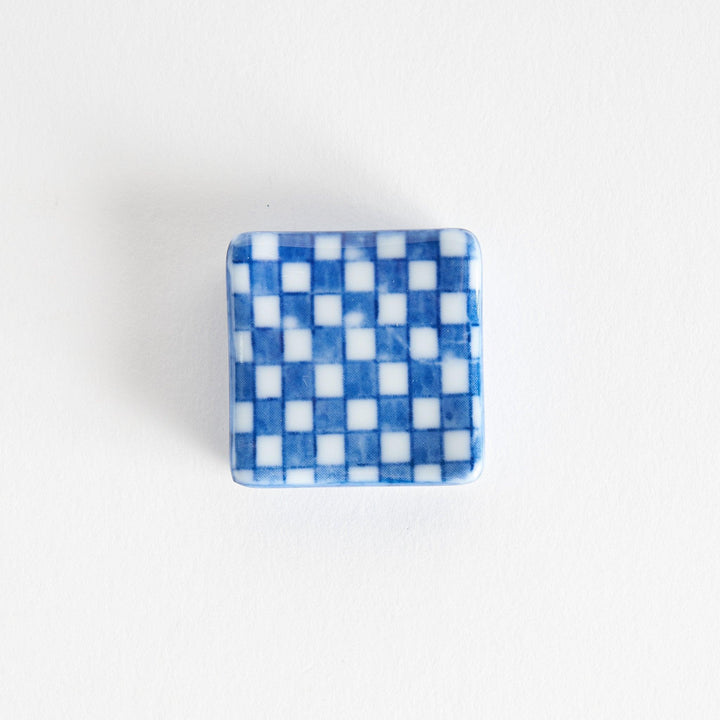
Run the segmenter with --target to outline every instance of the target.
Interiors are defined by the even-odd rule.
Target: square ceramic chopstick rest
[[[230,372],[230,425],[232,477],[248,487],[285,486],[419,484],[457,484],[474,480],[480,473],[484,446],[481,329],[481,264],[479,244],[471,233],[458,229],[419,231],[285,233],[257,232],[240,235],[228,248],[227,269]]]

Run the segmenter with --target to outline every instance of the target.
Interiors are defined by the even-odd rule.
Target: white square
[[[347,329],[345,334],[346,342],[346,358],[349,360],[365,360],[374,359],[376,351],[375,346],[375,330],[370,328]]]
[[[356,399],[347,401],[347,430],[369,430],[377,428],[377,401],[373,399]]]
[[[288,401],[285,405],[285,430],[289,432],[311,432],[313,428],[313,405],[312,401]]]
[[[473,259],[468,262],[469,270],[469,285],[470,289],[478,291],[481,286],[481,261],[478,259]]]
[[[374,263],[366,261],[359,261],[355,262],[345,262],[345,290],[349,292],[354,292],[373,291],[375,286],[374,271]]]
[[[317,295],[314,299],[314,324],[318,326],[340,326],[342,323],[342,299],[341,295]]]
[[[338,234],[319,234],[315,236],[315,260],[337,260],[341,258],[341,236]]]
[[[444,450],[444,459],[447,461],[461,461],[470,459],[470,432],[466,430],[453,430],[444,432],[443,442]]]
[[[439,398],[415,398],[413,401],[413,426],[417,429],[439,428],[440,424],[440,402]]]
[[[410,435],[406,432],[382,432],[380,437],[381,443],[381,458],[383,463],[388,463],[409,462],[410,458]]]
[[[235,358],[236,362],[252,362],[253,358],[252,345],[252,335],[250,331],[236,331],[234,334],[234,342]]]
[[[302,486],[313,485],[315,481],[315,474],[313,468],[303,468],[301,469],[290,469],[286,470],[285,480],[287,485],[295,485]]]
[[[319,364],[315,366],[315,397],[342,397],[344,394],[343,371],[343,366],[339,364]]]
[[[472,358],[480,358],[480,353],[481,343],[480,328],[477,326],[472,326],[470,333],[470,353]]]
[[[435,261],[411,261],[409,264],[409,290],[432,290],[436,289],[437,279],[437,270]]]
[[[442,390],[443,394],[463,394],[469,392],[469,376],[468,361],[454,358],[447,358],[442,361]]]
[[[379,259],[402,258],[406,256],[405,232],[381,232],[376,235],[377,249],[377,256]]]
[[[250,291],[249,266],[246,264],[231,264],[230,269],[231,286],[233,294],[240,294],[249,293]]]
[[[381,395],[408,395],[408,368],[407,363],[401,362],[395,362],[391,363],[379,363],[379,390]]]
[[[270,261],[278,259],[278,237],[277,233],[260,232],[252,234],[252,259]]]
[[[349,482],[366,483],[376,483],[379,479],[379,474],[377,466],[357,466],[348,468],[348,478]]]
[[[416,465],[414,468],[414,474],[413,478],[416,483],[438,483],[442,481],[441,466],[436,464],[426,464],[424,465]]]
[[[255,393],[257,398],[282,397],[282,391],[281,366],[256,366],[256,374]]]
[[[482,413],[481,398],[478,396],[472,396],[472,423],[473,427],[477,428],[481,427],[482,423]]]
[[[406,295],[401,293],[394,293],[390,294],[378,294],[378,325],[402,325],[406,323],[407,313],[407,308]]]
[[[310,329],[294,329],[283,331],[284,359],[287,362],[312,361],[312,333]]]
[[[284,292],[309,292],[311,284],[311,271],[310,264],[305,262],[287,262],[282,264],[281,268],[282,282],[282,288]]]
[[[440,231],[440,254],[443,256],[465,256],[467,253],[467,236],[464,230],[457,229],[448,229]]]
[[[282,436],[257,436],[255,441],[256,451],[256,465],[265,467],[270,466],[282,466]]]
[[[255,327],[280,327],[280,307],[279,296],[258,296],[253,299],[253,303],[254,323]]]
[[[345,461],[344,435],[340,434],[332,434],[328,435],[317,435],[317,461],[318,465],[342,465]]]
[[[248,433],[253,431],[253,402],[236,402],[234,406],[233,429],[234,433]]]
[[[440,318],[442,324],[463,324],[468,321],[467,312],[467,294],[461,293],[441,293],[440,300]]]
[[[429,359],[436,358],[438,354],[438,338],[436,329],[432,328],[420,327],[410,329],[410,354],[413,359]]]
[[[253,484],[254,480],[254,472],[251,470],[233,470],[233,479],[238,483],[244,485],[248,485]]]

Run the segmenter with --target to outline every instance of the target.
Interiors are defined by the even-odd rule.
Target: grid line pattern
[[[461,483],[475,478],[481,469],[483,446],[480,255],[476,238],[462,229],[420,231],[352,233],[255,233],[242,235],[229,246],[227,262],[229,332],[230,340],[231,462],[235,481],[257,486],[413,483]]]

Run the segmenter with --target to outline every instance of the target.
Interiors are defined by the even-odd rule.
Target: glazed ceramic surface
[[[481,265],[479,244],[471,233],[457,229],[420,231],[291,233],[258,232],[240,235],[229,247],[227,261],[230,367],[230,421],[232,474],[237,482],[252,486],[300,486],[406,483],[441,484],[469,482],[479,475],[483,452],[483,401],[481,335]]]

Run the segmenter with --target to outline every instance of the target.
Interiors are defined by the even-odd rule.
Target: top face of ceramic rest
[[[466,230],[323,233],[253,233],[240,235],[229,247],[227,258],[231,411],[230,416],[232,474],[237,483],[254,486],[416,483],[429,484],[463,483],[475,479],[480,472],[483,450],[483,420],[481,344],[481,260],[477,239]]]

